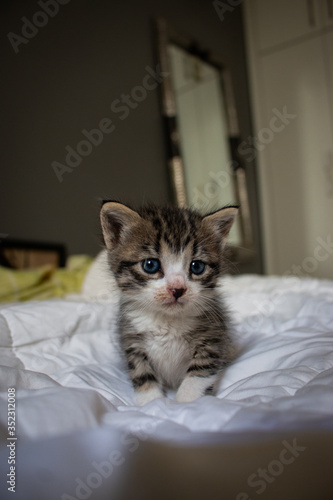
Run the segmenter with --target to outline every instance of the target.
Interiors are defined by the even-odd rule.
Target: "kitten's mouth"
[[[180,299],[170,299],[166,301],[165,301],[163,305],[171,309],[176,308],[183,308],[185,305],[187,303]]]
[[[184,295],[178,295],[176,294],[174,295],[162,293],[160,294],[155,294],[154,298],[159,308],[163,311],[168,311],[170,312],[183,310],[187,306],[189,302],[188,297],[184,297]]]

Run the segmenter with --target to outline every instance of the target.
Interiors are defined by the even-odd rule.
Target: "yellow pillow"
[[[53,265],[45,265],[35,269],[17,270],[10,269],[0,266],[0,302],[24,301],[34,299],[40,300],[55,297],[62,297],[71,293],[80,293],[84,278],[93,260],[90,256],[82,255],[70,256],[65,267],[56,269]]]

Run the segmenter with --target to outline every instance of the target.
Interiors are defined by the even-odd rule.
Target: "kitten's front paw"
[[[191,402],[199,398],[202,394],[200,390],[196,387],[194,385],[188,384],[182,384],[176,394],[176,401],[181,403],[190,402]]]
[[[176,401],[180,403],[184,403],[191,402],[199,398],[202,394],[197,392],[198,391],[191,391],[179,390],[176,395]]]
[[[201,378],[203,377],[186,377],[183,381],[178,390],[176,394],[176,401],[182,403],[187,402],[191,402],[195,400],[204,395],[206,389],[212,385],[215,381],[215,377]]]
[[[138,406],[142,406],[150,402],[155,399],[163,397],[163,393],[158,387],[154,387],[145,391],[137,391],[136,394],[136,399]]]
[[[176,401],[180,403],[184,403],[191,402],[197,399],[202,395],[193,395],[189,393],[177,393],[176,396]]]

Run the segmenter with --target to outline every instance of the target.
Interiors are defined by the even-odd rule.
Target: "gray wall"
[[[7,36],[11,32],[21,36],[24,16],[30,20],[42,8],[35,0],[15,1],[6,0],[1,3],[0,12],[1,22],[2,84],[3,110],[1,124],[1,184],[0,191],[1,217],[0,232],[16,238],[65,242],[70,253],[96,253],[99,248],[99,198],[111,198],[137,204],[146,201],[163,203],[171,199],[167,172],[163,125],[160,112],[159,88],[149,91],[147,96],[123,121],[110,107],[111,103],[142,83],[147,67],[156,68],[152,25],[155,16],[161,15],[178,30],[195,38],[201,43],[220,55],[231,69],[240,119],[242,136],[246,138],[251,132],[245,60],[243,41],[241,7],[226,13],[223,23],[219,18],[211,2],[206,0],[129,0],[125,2],[105,0],[71,0],[59,7],[59,12],[52,18],[26,43],[19,44],[15,52]],[[55,161],[65,164],[66,146],[76,147],[84,137],[81,130],[96,128],[103,118],[111,119],[115,128],[112,133],[104,134],[102,143],[91,151],[71,173],[64,173],[60,183],[51,165]],[[254,171],[250,165],[251,196],[254,212],[257,210]],[[258,258],[248,270],[261,271]],[[37,18],[43,24],[43,17]]]

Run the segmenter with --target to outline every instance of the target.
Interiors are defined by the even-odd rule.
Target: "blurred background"
[[[239,127],[238,150],[245,172],[253,241],[251,257],[237,264],[236,271],[333,278],[333,144],[333,9],[332,2],[324,0],[290,2],[277,0],[219,1],[197,0],[147,0],[120,2],[105,0],[2,0],[0,8],[2,76],[1,170],[0,199],[1,210],[0,240],[9,238],[65,244],[68,253],[96,255],[100,248],[99,211],[101,199],[114,199],[138,206],[145,202],[168,203],[173,201],[173,188],[168,165],[168,151],[162,111],[161,85],[163,78],[159,64],[154,20],[160,15],[175,29],[219,57],[230,72]]]

